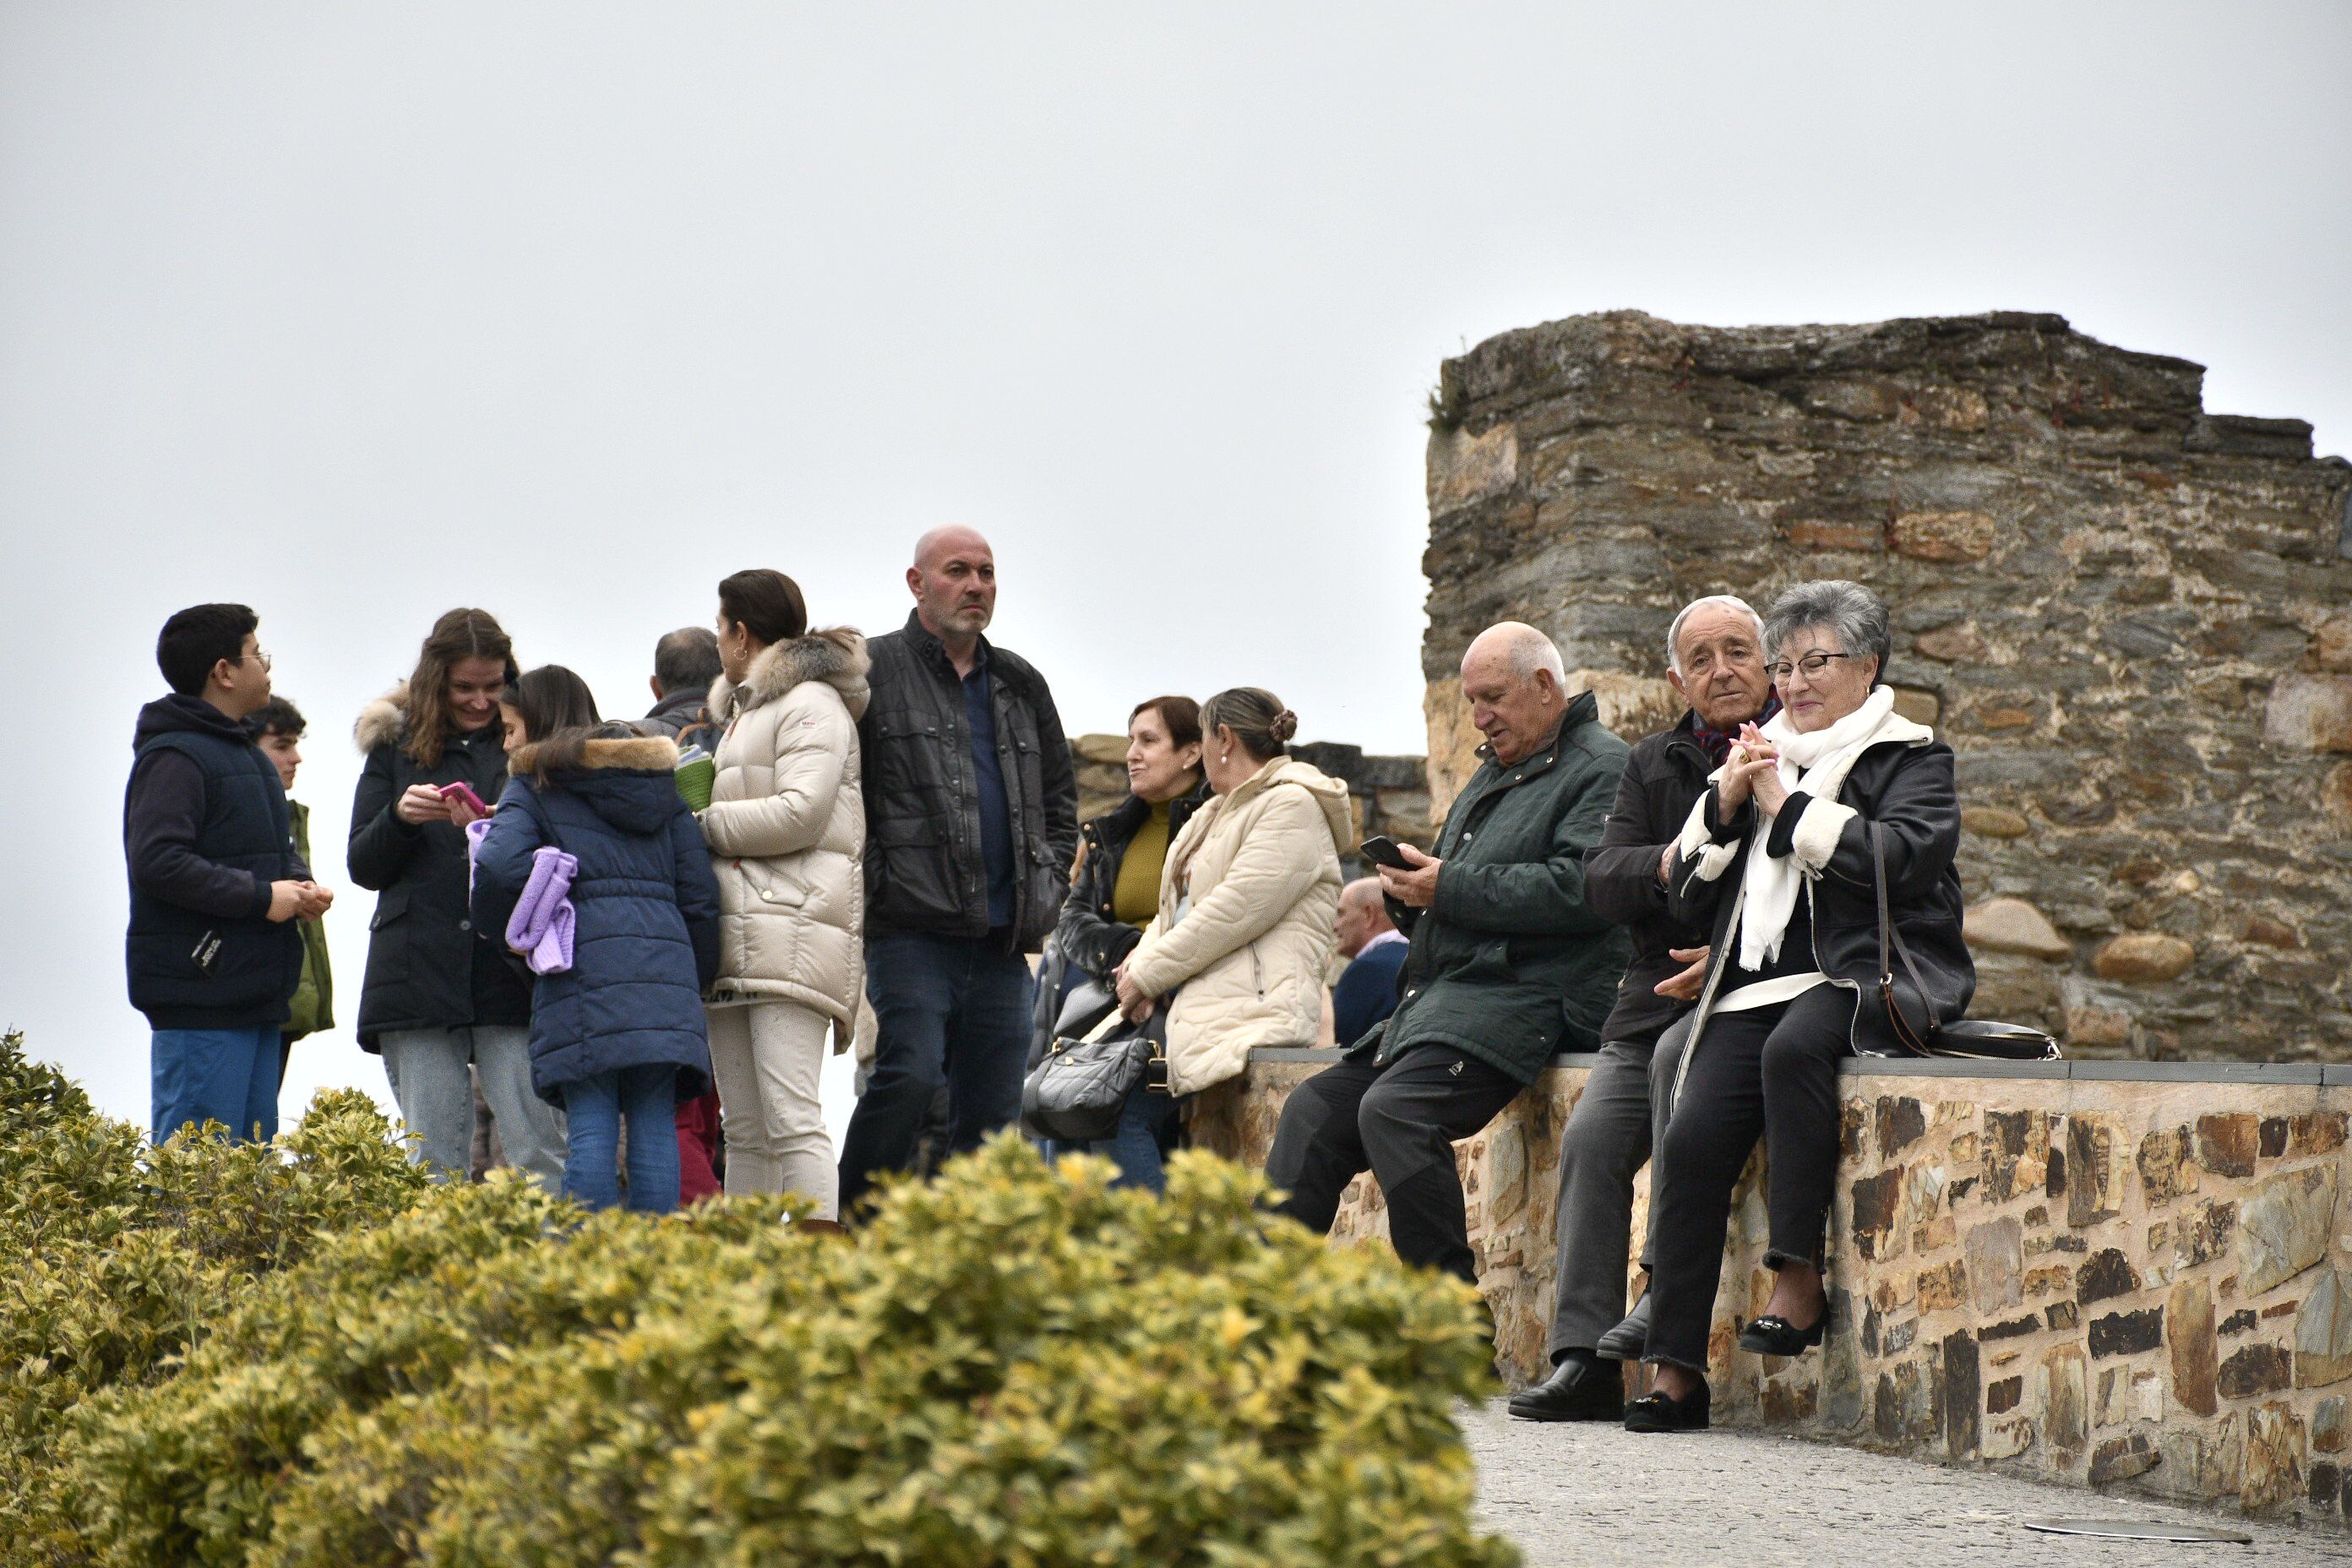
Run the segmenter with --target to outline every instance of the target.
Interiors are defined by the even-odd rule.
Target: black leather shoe
[[[1604,1359],[1590,1361],[1575,1356],[1564,1357],[1547,1380],[1511,1397],[1507,1409],[1513,1417],[1535,1421],[1616,1421],[1624,1414],[1621,1363]]]
[[[1769,1314],[1749,1321],[1737,1340],[1741,1350],[1784,1358],[1795,1358],[1806,1350],[1822,1344],[1828,1314],[1826,1303],[1821,1314],[1808,1329],[1798,1329],[1783,1317]]]
[[[1622,1361],[1637,1361],[1644,1352],[1651,1321],[1651,1294],[1645,1289],[1623,1321],[1600,1336],[1595,1348],[1596,1354],[1603,1358]]]
[[[1656,1391],[1625,1404],[1623,1424],[1627,1431],[1640,1433],[1665,1433],[1703,1430],[1708,1426],[1711,1395],[1708,1385],[1702,1382],[1694,1393],[1678,1401]]]

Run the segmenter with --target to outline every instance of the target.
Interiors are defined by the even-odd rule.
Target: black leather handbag
[[[1141,1026],[1127,1022],[1115,1009],[1083,1037],[1056,1037],[1024,1083],[1022,1131],[1033,1138],[1072,1142],[1094,1142],[1113,1137],[1129,1098],[1135,1092],[1166,1092],[1165,1047],[1167,1009],[1163,1005]]]
[[[1903,1055],[2016,1061],[2060,1059],[2063,1055],[2057,1041],[2045,1031],[2025,1025],[1989,1020],[1961,1019],[1937,1025],[1927,1002],[1927,990],[1912,958],[1892,923],[1879,826],[1868,824],[1868,839],[1874,862],[1879,946],[1879,995],[1892,1033]],[[1899,979],[1895,968],[1898,963],[1904,973]]]

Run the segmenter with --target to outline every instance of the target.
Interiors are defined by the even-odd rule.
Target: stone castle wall
[[[2352,464],[2312,458],[2307,425],[2205,414],[2198,365],[2101,345],[2054,316],[2015,313],[1850,327],[1706,330],[1620,311],[1499,335],[1444,364],[1429,454],[1427,698],[1435,811],[1467,773],[1472,734],[1454,682],[1460,653],[1484,625],[1518,617],[1549,631],[1618,733],[1636,739],[1679,711],[1664,675],[1664,636],[1675,608],[1700,594],[1732,591],[1759,605],[1801,578],[1852,577],[1887,598],[1897,627],[1889,679],[1958,752],[1967,830],[1960,862],[1979,963],[1979,1015],[2042,1022],[2077,1055],[2341,1060],[2352,1056]]]
[[[1832,1328],[1823,1349],[1787,1363],[1735,1350],[1737,1331],[1769,1295],[1760,1148],[1737,1192],[1708,1367],[1717,1419],[2073,1484],[2107,1485],[2263,1513],[2345,1518],[2352,1491],[2352,1247],[2338,1228],[2352,1185],[2352,1068],[2063,1061],[2019,1068],[1863,1061],[1841,1079],[1843,1146],[1831,1226]],[[1484,1289],[1496,1313],[1501,1359],[1517,1382],[1538,1375],[1554,1291],[1558,1143],[1591,1058],[1563,1058],[1478,1136],[1456,1146]],[[1285,1096],[1336,1052],[1257,1052],[1245,1077],[1204,1093],[1193,1114],[1196,1142],[1262,1167]],[[1360,1177],[1333,1230],[1339,1241],[1387,1245],[1379,1189]],[[1646,1227],[1647,1171],[1639,1178],[1633,1235]]]

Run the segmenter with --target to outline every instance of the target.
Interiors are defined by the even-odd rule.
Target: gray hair
[[[665,634],[656,645],[653,674],[667,694],[709,688],[723,672],[715,633],[709,626],[689,626]]]
[[[1549,671],[1556,686],[1565,691],[1566,666],[1556,643],[1540,629],[1522,622],[1507,621],[1492,625],[1473,640],[1472,651],[1482,644],[1499,645],[1513,678],[1521,681],[1530,680],[1538,671]],[[1465,665],[1471,650],[1465,650]]]
[[[1671,622],[1666,637],[1667,668],[1678,675],[1682,674],[1679,659],[1679,636],[1688,618],[1696,612],[1707,607],[1721,607],[1744,615],[1753,623],[1760,644],[1764,637],[1764,621],[1756,610],[1743,599],[1731,595],[1711,595],[1694,600],[1681,609]]]
[[[1844,653],[1875,657],[1878,679],[1884,681],[1891,650],[1890,617],[1885,604],[1866,587],[1846,580],[1821,580],[1795,584],[1776,600],[1763,620],[1767,659],[1776,659],[1781,644],[1792,634],[1806,627],[1825,627],[1838,634]]]

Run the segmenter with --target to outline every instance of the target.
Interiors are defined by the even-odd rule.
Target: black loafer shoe
[[[1738,1343],[1740,1350],[1783,1358],[1796,1358],[1806,1350],[1822,1344],[1828,1313],[1825,1307],[1821,1316],[1807,1329],[1798,1330],[1784,1318],[1775,1315],[1763,1316],[1750,1321],[1738,1337]]]
[[[1709,1387],[1702,1382],[1696,1392],[1679,1400],[1654,1392],[1625,1404],[1623,1424],[1627,1431],[1640,1433],[1666,1433],[1703,1430],[1708,1426],[1710,1398]]]
[[[1563,1360],[1546,1381],[1520,1392],[1507,1402],[1510,1415],[1534,1421],[1616,1421],[1624,1415],[1621,1363],[1611,1360],[1586,1361],[1572,1355]]]
[[[1646,1289],[1623,1321],[1600,1336],[1594,1351],[1601,1358],[1622,1361],[1638,1360],[1644,1352],[1651,1321],[1651,1297]]]

